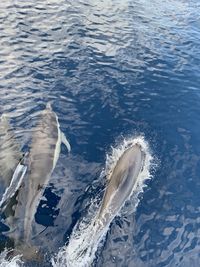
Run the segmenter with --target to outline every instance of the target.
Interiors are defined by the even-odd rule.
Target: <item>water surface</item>
[[[108,232],[104,244],[99,250],[93,266],[146,267],[199,266],[200,248],[200,197],[200,164],[199,158],[200,150],[199,123],[200,105],[200,73],[200,32],[200,5],[196,0],[162,1],[154,0],[150,2],[145,0],[105,1],[96,0],[90,1],[44,1],[2,0],[0,4],[0,114],[7,113],[11,118],[11,124],[23,149],[30,143],[31,131],[35,124],[38,113],[43,109],[48,101],[52,102],[53,109],[57,113],[62,129],[67,136],[72,146],[72,153],[69,157],[64,147],[48,189],[37,213],[38,231],[46,230],[39,235],[37,242],[44,247],[48,244],[49,253],[57,252],[68,239],[76,222],[84,216],[90,200],[103,187],[99,177],[111,146],[120,143],[123,138],[143,134],[150,145],[155,157],[159,159],[159,164],[153,178],[148,182],[136,212],[129,212],[115,218]]]

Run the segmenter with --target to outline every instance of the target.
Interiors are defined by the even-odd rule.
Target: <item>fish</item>
[[[124,204],[126,200],[130,197],[137,183],[138,177],[144,166],[145,158],[145,153],[142,149],[141,145],[136,143],[125,150],[124,152],[117,162],[115,166],[111,172],[108,177],[106,188],[100,208],[95,220],[95,224],[99,226],[99,228],[105,227],[109,225],[112,220],[120,210]]]
[[[15,240],[15,247],[19,247],[22,252],[24,247],[24,254],[27,246],[31,248],[32,230],[32,224],[41,198],[48,183],[59,157],[62,143],[66,146],[70,153],[71,147],[64,134],[60,129],[60,125],[56,113],[53,111],[50,103],[48,103],[45,109],[40,114],[40,119],[34,129],[33,129],[31,145],[27,161],[27,169],[24,177],[17,194],[14,196],[16,201],[14,208],[14,214],[12,219],[7,219],[11,226],[10,236]]]
[[[10,125],[8,117],[6,114],[2,114],[0,118],[0,181],[4,190],[9,186],[16,168],[23,156],[21,151],[20,149],[20,145],[17,141],[14,133]]]

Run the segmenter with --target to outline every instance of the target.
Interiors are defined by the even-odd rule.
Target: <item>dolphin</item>
[[[15,136],[13,132],[9,123],[8,117],[4,114],[2,114],[0,118],[0,181],[5,188],[9,186],[16,168],[19,163],[21,158],[22,158],[22,154],[20,151],[20,147],[16,140]]]
[[[128,146],[123,153],[114,166],[107,175],[107,183],[105,189],[104,195],[100,206],[95,216],[91,218],[91,222],[87,226],[87,228],[82,228],[80,233],[79,227],[75,228],[75,231],[69,241],[69,243],[64,251],[66,252],[66,256],[67,266],[91,266],[91,260],[94,258],[98,245],[107,231],[110,224],[115,217],[137,187],[138,183],[139,176],[142,171],[144,167],[145,162],[146,154],[139,143],[135,143]],[[60,254],[63,260],[63,252],[62,249]],[[77,230],[79,234],[76,233]]]
[[[137,144],[137,143],[126,149],[107,178],[108,180],[105,192],[103,198],[101,206],[98,213],[95,221],[99,226],[100,228],[109,225],[112,220],[116,215],[122,207],[125,202],[130,196],[136,184],[139,175],[143,168],[145,159],[145,153],[140,145],[141,144]]]
[[[62,142],[67,148],[69,152],[71,148],[70,145],[65,136],[61,131],[57,115],[52,109],[52,108],[49,102],[45,109],[41,112],[39,121],[33,131],[32,140],[28,157],[27,169],[24,177],[18,192],[15,196],[16,204],[14,208],[14,215],[10,221],[9,217],[7,221],[11,223],[11,227],[15,228],[17,223],[17,231],[12,228],[10,236],[15,240],[15,246],[25,253],[28,246],[31,253],[31,245],[29,245],[32,237],[32,223],[41,198],[58,160]]]
[[[6,189],[0,202],[0,211],[4,212],[5,217],[6,216],[9,216],[9,212],[8,203],[12,205],[13,204],[9,203],[11,201],[12,203],[12,199],[20,187],[24,178],[27,168],[25,161],[28,153],[25,153],[23,157],[18,164],[13,174],[10,184]],[[6,213],[5,215],[5,210],[7,210]]]

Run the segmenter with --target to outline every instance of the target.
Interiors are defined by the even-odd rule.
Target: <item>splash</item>
[[[12,258],[9,258],[8,253],[9,255],[9,251],[6,250],[4,251],[0,254],[0,267],[20,267],[24,266],[22,261],[21,259],[21,255],[18,255]]]
[[[52,259],[52,265],[55,267],[63,267],[65,266],[70,267],[74,266],[85,267],[91,266],[92,263],[95,257],[95,254],[103,242],[105,238],[107,232],[109,228],[109,225],[103,228],[98,225],[94,223],[96,217],[98,213],[98,207],[96,206],[97,200],[99,197],[98,195],[91,203],[87,216],[80,222],[76,225],[70,238],[68,245],[61,248],[56,257]],[[105,168],[102,172],[100,176],[101,178],[105,177],[109,178],[111,176],[112,172],[118,161],[125,151],[130,147],[136,144],[140,144],[141,147],[146,156],[145,159],[144,166],[137,179],[137,181],[133,189],[128,201],[131,202],[131,209],[134,213],[138,205],[139,201],[138,195],[144,190],[146,180],[151,178],[151,171],[153,159],[148,144],[145,140],[143,136],[139,136],[135,138],[125,139],[119,146],[111,148],[111,153],[107,155]],[[121,207],[120,213],[124,213],[123,207]],[[118,214],[113,214],[112,219]]]

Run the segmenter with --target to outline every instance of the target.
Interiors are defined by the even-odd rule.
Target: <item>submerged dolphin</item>
[[[24,190],[21,190],[18,197],[18,201],[26,201],[25,211],[24,218],[24,240],[28,241],[30,237],[31,231],[31,225],[39,203],[41,197],[52,173],[56,165],[60,152],[61,143],[63,142],[70,152],[70,145],[67,140],[63,133],[61,132],[60,127],[56,113],[54,113],[49,103],[45,110],[41,114],[41,119],[34,131],[32,141],[30,152],[30,158],[28,178],[27,185]],[[15,211],[18,212],[18,210]]]
[[[27,167],[25,162],[27,153],[26,153],[20,161],[17,166],[13,174],[10,184],[6,189],[0,202],[0,210],[3,211],[5,216],[9,215],[9,207],[8,209],[9,203],[12,207],[12,204],[8,202],[10,202],[20,187],[22,183],[27,170]],[[5,214],[8,213],[7,215]]]
[[[136,184],[138,176],[143,168],[145,158],[145,154],[142,150],[141,146],[139,144],[135,144],[127,149],[122,155],[119,159],[111,173],[108,178],[108,183],[106,189],[100,209],[97,216],[96,221],[100,227],[104,227],[109,224],[119,211],[122,207],[125,202],[130,196]]]
[[[17,166],[19,162],[22,157],[22,153],[20,152],[20,148],[19,144],[18,144],[10,126],[8,118],[4,113],[0,118],[0,182],[3,183],[3,187],[5,187],[5,188],[10,185],[11,180]]]
[[[40,120],[33,132],[32,141],[28,158],[28,164],[25,176],[16,196],[16,205],[14,208],[14,215],[10,222],[11,228],[15,228],[17,223],[17,234],[11,234],[10,236],[14,238],[16,246],[23,252],[28,254],[28,252],[32,253],[35,249],[31,249],[31,243],[29,246],[32,236],[32,223],[38,206],[43,193],[57,162],[60,152],[61,143],[64,143],[70,152],[70,145],[63,133],[61,132],[60,127],[56,113],[52,109],[50,104],[47,104],[46,109],[42,111]],[[26,249],[28,245],[30,249]]]

